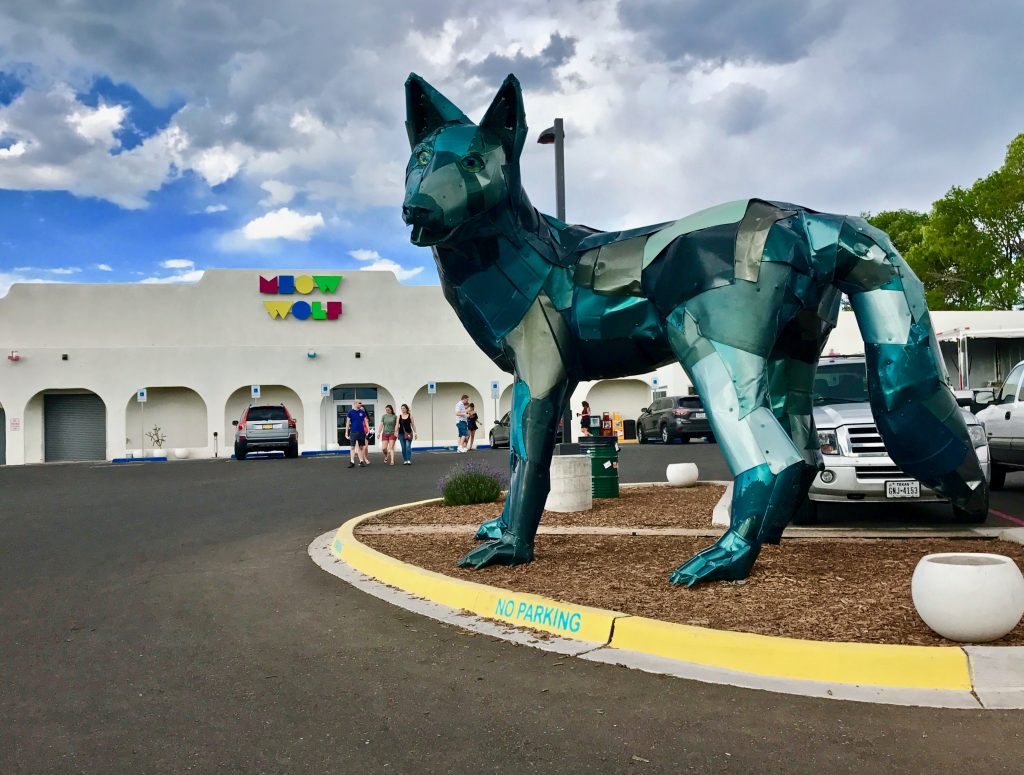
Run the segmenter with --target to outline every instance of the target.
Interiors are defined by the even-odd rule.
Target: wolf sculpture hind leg
[[[765,388],[765,362],[763,358],[736,350],[701,335],[696,321],[682,308],[669,316],[670,342],[703,399],[718,443],[735,478],[730,528],[721,539],[680,566],[670,577],[671,583],[689,585],[714,580],[738,580],[748,575],[765,539],[776,534],[775,524],[788,522],[798,499],[805,465],[803,458],[768,406]]]
[[[829,317],[829,309],[804,309],[787,325],[768,360],[768,389],[773,413],[792,440],[803,461],[795,506],[799,507],[806,499],[808,491],[816,476],[823,466],[813,414],[813,389],[818,357],[832,327]],[[793,515],[778,514],[778,519],[766,528],[764,543],[778,544]],[[823,307],[831,307],[831,298],[826,298]],[[837,309],[839,298],[836,290],[835,299]]]
[[[852,272],[840,286],[849,295],[865,344],[869,395],[873,416],[891,458],[902,470],[951,500],[954,507],[972,521],[984,521],[988,511],[988,487],[961,412],[949,388],[941,354],[931,326],[922,284],[882,233],[856,218],[847,219],[861,234],[886,254],[882,260],[891,264],[893,275],[886,283],[873,288]]]

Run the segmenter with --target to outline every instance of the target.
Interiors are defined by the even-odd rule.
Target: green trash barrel
[[[592,494],[594,498],[617,498],[619,494],[617,436],[584,436],[579,439],[580,451],[588,455],[591,459],[592,485]]]

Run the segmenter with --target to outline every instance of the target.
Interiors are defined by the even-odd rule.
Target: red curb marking
[[[989,512],[1001,518],[1018,525],[1024,526],[1024,521],[1018,518],[1004,513],[990,508]]]

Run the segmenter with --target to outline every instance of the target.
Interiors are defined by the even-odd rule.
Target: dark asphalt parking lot
[[[436,479],[457,461],[453,454],[423,453],[412,467],[346,469],[341,458],[118,465],[83,464],[0,468],[0,772],[679,772],[1019,772],[1024,712],[943,711],[818,700],[708,685],[574,660],[456,630],[370,598],[317,568],[306,555],[309,542],[349,517],[384,505],[433,496]],[[717,448],[711,445],[624,447],[621,474],[627,482],[662,478],[664,463],[693,459],[708,479],[726,475]],[[1024,478],[1013,477],[992,504],[1006,515],[1024,514]],[[502,467],[508,453],[482,450],[470,456]],[[914,519],[943,521],[946,510],[936,505]]]

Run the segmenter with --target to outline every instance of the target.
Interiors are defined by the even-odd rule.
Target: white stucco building
[[[232,423],[250,401],[251,386],[260,385],[260,403],[284,403],[296,419],[303,453],[339,449],[339,418],[356,395],[378,414],[386,404],[409,403],[419,428],[419,446],[455,444],[454,404],[464,391],[475,404],[482,421],[478,441],[486,445],[488,428],[509,407],[512,378],[499,370],[474,345],[436,286],[404,286],[390,272],[348,272],[332,290],[337,271],[211,270],[195,285],[87,284],[23,284],[12,287],[0,308],[0,463],[15,464],[70,460],[111,460],[139,454],[154,444],[144,435],[158,425],[165,437],[164,450],[186,450],[190,457],[230,456],[234,433]],[[582,384],[572,396],[575,411],[586,398],[595,412],[616,411],[631,420],[650,402],[655,378],[658,392],[687,393],[690,384],[677,364],[631,379]],[[937,330],[963,326],[1010,328],[1024,326],[1024,313],[933,313]],[[828,347],[844,353],[863,352],[851,313],[844,313]],[[281,278],[278,290],[286,290],[289,276],[297,292],[274,295],[262,280]],[[136,401],[139,388],[148,389],[145,405]],[[498,382],[498,399],[492,399],[491,382]],[[432,402],[427,383],[437,383]]]

